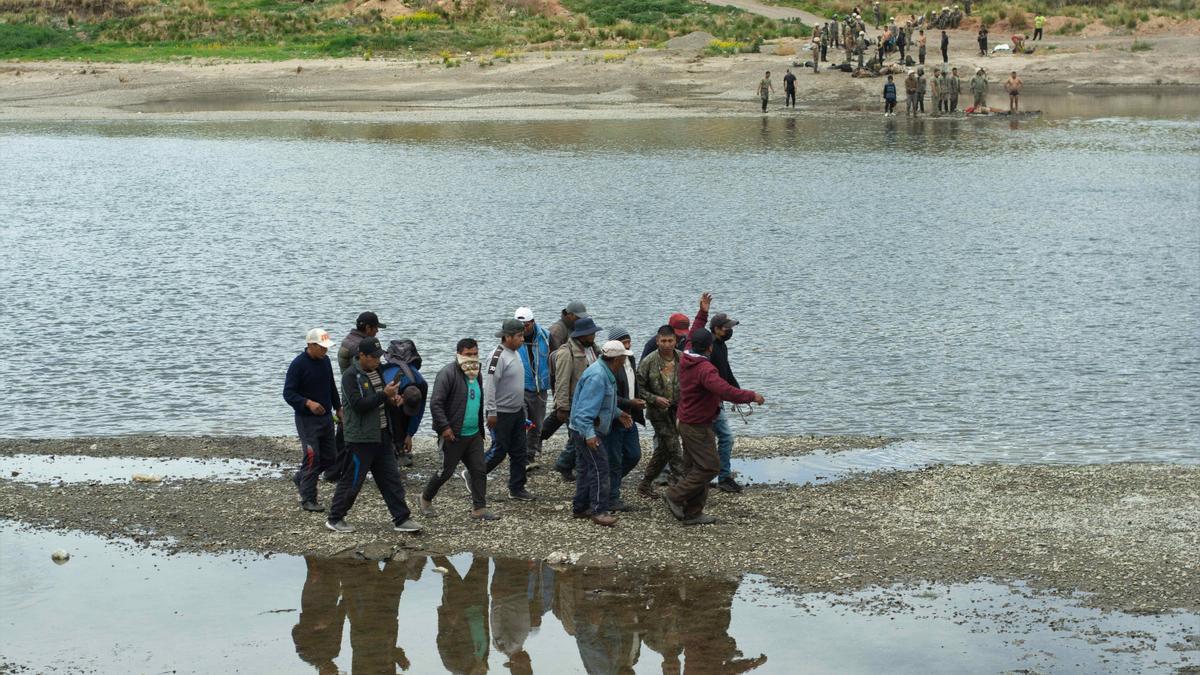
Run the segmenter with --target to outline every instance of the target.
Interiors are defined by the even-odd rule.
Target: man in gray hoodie
[[[489,473],[501,463],[507,454],[510,458],[509,493],[514,500],[531,501],[535,498],[525,489],[527,452],[525,401],[524,394],[525,370],[519,352],[524,342],[524,323],[515,319],[507,319],[496,336],[502,340],[484,366],[484,395],[486,424],[495,437],[497,447],[487,466]]]

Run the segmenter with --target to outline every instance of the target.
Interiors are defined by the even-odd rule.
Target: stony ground
[[[569,517],[571,488],[552,472],[534,472],[528,488],[540,498],[531,504],[508,501],[502,475],[489,482],[492,509],[503,518],[487,525],[469,521],[465,486],[457,478],[445,486],[436,503],[438,515],[424,520],[426,531],[417,536],[395,534],[378,493],[368,484],[348,520],[358,528],[353,535],[336,535],[322,528],[323,516],[298,510],[293,486],[286,477],[231,484],[191,480],[161,484],[33,485],[0,480],[0,515],[35,525],[69,528],[111,537],[126,537],[175,550],[304,554],[404,548],[447,553],[473,551],[506,556],[544,557],[554,553],[578,554],[586,565],[672,566],[704,573],[758,573],[797,591],[841,591],[894,583],[967,581],[983,577],[1027,580],[1042,589],[1085,592],[1087,605],[1137,612],[1200,611],[1200,468],[1174,465],[1119,464],[1082,466],[939,466],[918,471],[871,473],[819,486],[752,486],[739,496],[712,492],[708,510],[721,521],[712,527],[682,528],[660,503],[625,494],[638,507],[611,530]],[[290,438],[130,438],[0,442],[0,454],[31,453],[146,456],[253,457],[291,463],[294,449]],[[760,456],[794,455],[830,447],[861,447],[887,439],[739,439],[738,452]],[[411,502],[433,467],[434,447],[422,442],[406,481]],[[328,502],[333,486],[321,485],[321,500]]]

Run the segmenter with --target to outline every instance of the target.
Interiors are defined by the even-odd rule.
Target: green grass
[[[1149,51],[1153,49],[1153,44],[1147,41],[1135,40],[1132,44],[1130,50],[1132,52],[1136,52]]]
[[[457,15],[426,0],[428,9],[389,21],[377,12],[355,14],[340,0],[287,1],[279,0],[0,0],[0,60],[89,59],[115,61],[167,60],[192,56],[274,60],[295,58],[359,56],[370,57],[506,49],[519,52],[531,48],[621,48],[659,45],[674,36],[702,29],[724,40],[759,44],[764,39],[807,36],[810,30],[796,22],[771,20],[725,7],[715,7],[690,0],[565,0],[574,13],[570,18],[533,15],[515,0],[494,0],[472,4]]]

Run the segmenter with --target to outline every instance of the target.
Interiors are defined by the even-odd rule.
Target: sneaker
[[[510,492],[510,498],[520,501],[533,501],[537,498],[526,490],[521,490],[517,492]]]
[[[662,492],[661,496],[663,500],[667,505],[670,511],[675,518],[679,520],[684,520],[684,513],[682,508],[672,500],[666,492]]]
[[[735,481],[731,475],[727,477],[719,480],[716,484],[717,489],[729,493],[741,493],[743,490],[742,486]]]
[[[401,467],[412,467],[414,462],[413,461],[413,453],[401,453],[398,458],[398,462]]]
[[[422,526],[416,523],[410,519],[406,519],[405,521],[393,527],[393,530],[397,532],[410,533],[414,533],[419,532],[423,529]]]
[[[617,521],[617,517],[609,514],[595,514],[591,516],[591,521],[596,524],[607,527],[612,527],[616,525]]]
[[[541,464],[534,460],[530,460],[526,465],[526,472],[533,472],[541,469]]]
[[[582,511],[572,511],[572,517],[578,519],[584,519],[591,518],[592,514],[591,510],[586,510]]]
[[[707,514],[701,513],[694,517],[682,520],[682,525],[689,526],[713,524],[717,522],[716,518]]]
[[[345,522],[344,520],[332,521],[326,520],[325,526],[330,530],[340,533],[349,533],[354,532],[354,528]]]
[[[619,499],[613,499],[610,504],[610,510],[617,512],[627,512],[632,511],[635,509]]]
[[[426,503],[423,497],[419,497],[418,502],[419,510],[422,516],[427,517],[433,517],[435,514],[432,502]]]
[[[472,512],[470,516],[473,519],[479,521],[493,521],[498,520],[502,517],[485,510],[481,515],[477,515]]]
[[[563,467],[556,464],[553,469],[558,472],[562,478],[564,482],[571,483],[576,482],[576,477],[572,469]]]
[[[324,512],[326,508],[314,500],[303,500],[300,502],[300,506],[304,511],[315,512]]]
[[[643,482],[639,484],[637,490],[638,494],[644,498],[651,499],[659,499],[660,493],[654,489],[651,484]]]

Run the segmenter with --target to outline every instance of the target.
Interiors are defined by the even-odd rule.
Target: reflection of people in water
[[[301,596],[301,609],[299,619],[292,631],[296,652],[303,661],[315,667],[322,674],[338,672],[333,660],[339,655],[346,613],[345,602],[339,602],[340,589],[339,568],[342,562],[322,557],[310,556],[305,558],[307,573]]]
[[[491,627],[494,646],[507,657],[506,667],[514,674],[533,674],[529,655],[524,649],[524,644],[531,631],[534,596],[536,577],[534,572],[539,566],[538,562],[516,559],[495,559],[491,586]]]
[[[438,628],[437,645],[444,667],[452,673],[472,675],[486,673],[489,649],[488,604],[488,558],[476,554],[465,576],[461,576],[446,557],[433,557],[434,564],[449,570],[443,576],[442,602],[438,609]]]
[[[733,637],[729,635],[732,601],[741,580],[716,578],[684,577],[679,585],[681,602],[688,612],[680,623],[680,638],[685,654],[684,673],[712,673],[724,675],[734,675],[752,670],[766,662],[767,656],[761,655],[752,659],[743,658]]]
[[[580,571],[559,572],[556,576],[558,584],[555,597],[555,612],[566,630],[575,637],[585,671],[591,675],[611,675],[632,673],[640,654],[640,629],[641,591],[614,570],[606,570],[598,574],[586,574]]]
[[[352,670],[356,675],[385,672],[393,674],[398,666],[405,671],[410,665],[403,648],[397,645],[399,604],[407,576],[417,577],[425,559],[416,557],[408,561],[393,560],[383,563],[382,568],[375,562],[347,561],[341,575],[347,615],[351,626]]]

